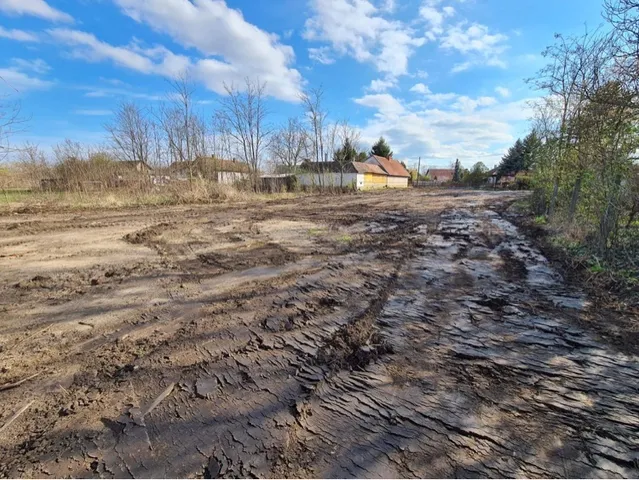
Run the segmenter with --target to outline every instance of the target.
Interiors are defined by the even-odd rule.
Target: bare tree
[[[21,126],[26,121],[21,115],[20,103],[11,99],[9,95],[0,96],[0,160],[2,160],[10,153],[15,150],[11,146],[10,140],[12,136],[21,131]],[[4,81],[0,76],[0,82]]]
[[[349,125],[348,121],[345,120],[334,125],[333,129],[334,133],[333,137],[336,139],[340,146],[334,151],[332,156],[333,160],[338,166],[340,170],[340,187],[343,187],[343,177],[345,169],[353,162],[357,160],[360,140],[360,134],[357,129]]]
[[[245,82],[245,89],[241,90],[232,85],[224,85],[227,95],[220,100],[220,105],[216,115],[216,121],[222,131],[229,136],[241,158],[248,164],[256,186],[258,181],[258,173],[263,152],[268,148],[272,132],[266,122],[268,112],[265,105],[265,84],[259,81],[253,81],[247,78]]]
[[[173,91],[170,97],[170,103],[161,105],[159,116],[160,124],[166,139],[170,159],[175,162],[180,162],[187,166],[189,173],[189,179],[193,179],[197,160],[206,156],[207,152],[207,129],[206,124],[196,111],[194,98],[195,88],[187,74],[183,74],[171,83]]]
[[[153,138],[153,128],[152,123],[149,119],[147,113],[138,105],[132,102],[122,102],[114,113],[114,121],[104,126],[109,135],[112,147],[115,151],[117,156],[124,160],[148,163],[151,151]]]
[[[307,147],[307,136],[303,126],[297,118],[289,118],[287,124],[274,134],[270,145],[270,149],[274,163],[278,166],[284,166],[288,172],[294,173],[306,153]]]
[[[309,135],[311,140],[313,155],[314,162],[320,162],[325,160],[324,144],[325,136],[325,125],[328,113],[323,110],[322,101],[324,93],[323,88],[319,87],[310,90],[302,94],[301,97],[305,110],[306,116],[310,126]]]

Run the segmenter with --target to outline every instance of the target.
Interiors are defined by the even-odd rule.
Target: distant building
[[[316,162],[304,161],[301,166],[302,173],[296,175],[299,184],[304,186],[331,187],[350,187],[360,190],[382,188],[405,188],[408,184],[409,174],[399,162],[385,159],[388,170],[384,169],[378,162],[352,162],[342,167],[336,162]],[[392,171],[393,175],[389,175],[388,171]]]
[[[431,182],[438,183],[448,183],[453,181],[454,175],[454,169],[427,169],[426,175],[429,177]]]
[[[410,174],[404,166],[398,161],[392,158],[388,158],[375,155],[370,155],[368,159],[364,163],[378,166],[387,174],[386,183],[387,188],[407,188]]]
[[[201,178],[211,180],[219,183],[232,184],[249,178],[250,174],[250,168],[248,164],[241,161],[220,159],[215,157],[201,157],[193,161],[180,161],[174,162],[169,166],[170,175],[180,180],[189,180],[192,178]]]
[[[120,161],[116,162],[118,173],[122,175],[131,172],[135,172],[143,174],[147,174],[152,173],[153,169],[144,161],[130,160],[132,161]]]

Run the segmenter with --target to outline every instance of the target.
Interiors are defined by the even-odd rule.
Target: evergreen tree
[[[357,161],[358,157],[358,153],[351,139],[347,137],[340,148],[334,152],[333,159],[335,163],[337,163],[340,169],[340,186],[343,187],[343,174],[346,167],[353,161]]]
[[[524,143],[519,138],[512,147],[510,147],[508,151],[499,164],[497,171],[499,177],[509,174],[514,174],[525,169],[525,150]]]
[[[530,170],[535,165],[536,158],[539,154],[542,145],[541,141],[534,130],[530,134],[526,136],[523,142],[523,170]]]
[[[463,172],[462,171],[462,167],[460,162],[457,158],[454,165],[454,172],[452,182],[457,183],[461,181]]]
[[[388,158],[392,157],[393,153],[390,147],[382,136],[380,138],[373,146],[371,151],[371,155],[375,155]]]

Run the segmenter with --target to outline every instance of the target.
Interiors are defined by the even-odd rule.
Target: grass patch
[[[351,235],[345,234],[337,238],[338,241],[344,243],[350,243],[353,241],[353,237]]]
[[[308,234],[311,236],[318,236],[323,235],[327,233],[327,229],[323,228],[312,228],[308,230]]]

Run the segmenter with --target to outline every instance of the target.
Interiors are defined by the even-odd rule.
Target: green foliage
[[[343,167],[354,161],[357,161],[359,155],[350,138],[347,137],[340,148],[334,152],[333,160],[341,166]]]
[[[370,153],[373,155],[389,158],[394,154],[384,138],[380,136],[380,138],[373,146]]]
[[[486,183],[488,176],[488,169],[483,162],[477,162],[472,168],[464,173],[462,180],[463,183],[468,186],[477,187],[484,185]]]

